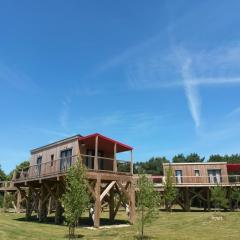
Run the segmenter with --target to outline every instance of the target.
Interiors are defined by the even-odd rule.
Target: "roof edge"
[[[42,150],[47,149],[60,144],[66,142],[76,139],[77,139],[82,136],[79,134],[63,139],[59,140],[49,144],[41,146],[42,147],[35,148],[30,151],[31,154],[33,154],[37,152]]]

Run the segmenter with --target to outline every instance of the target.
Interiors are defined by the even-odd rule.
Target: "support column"
[[[130,204],[129,208],[130,206],[130,218],[129,220],[131,224],[134,224],[135,222],[135,188],[132,180],[129,187],[130,192],[129,190],[130,199],[129,204]]]
[[[63,212],[63,209],[60,201],[59,200],[61,195],[60,192],[60,184],[58,181],[56,191],[56,205],[55,220],[55,224],[61,224],[63,220],[62,216]]]
[[[52,198],[50,195],[48,203],[48,215],[50,215],[52,210]]]
[[[22,196],[21,198],[21,192],[19,189],[17,192],[17,202],[16,206],[17,210],[16,208],[17,211],[15,212],[20,213],[21,205]]]
[[[211,210],[210,199],[210,190],[211,189],[207,188],[207,208],[209,212]]]
[[[110,222],[113,222],[114,220],[114,188],[113,186],[110,190],[109,195],[110,193],[109,202],[109,216]]]
[[[94,218],[94,227],[98,227],[97,228],[100,226],[100,221],[101,205],[100,196],[101,184],[101,180],[100,176],[97,176],[97,180],[95,186],[95,201]]]
[[[40,188],[40,197],[39,202],[38,213],[39,221],[41,222],[45,220],[47,216],[47,199],[45,199],[47,195],[47,192],[43,184],[42,184]]]
[[[26,218],[28,221],[31,217],[32,211],[32,188],[30,185],[28,189],[28,194],[26,196]]]
[[[94,170],[98,170],[98,136],[96,136],[95,141],[95,150],[94,165]]]
[[[113,167],[113,171],[116,172],[117,172],[117,161],[116,157],[117,149],[117,145],[115,142],[114,147],[114,156]]]
[[[190,204],[189,191],[188,187],[187,186],[184,190],[184,210],[188,212],[189,210],[190,212],[190,206],[191,208]]]
[[[131,158],[130,169],[130,173],[133,174],[133,151],[131,149]]]

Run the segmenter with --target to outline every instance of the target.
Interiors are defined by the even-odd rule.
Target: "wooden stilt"
[[[207,208],[209,212],[211,210],[210,199],[210,190],[211,189],[207,188]]]
[[[30,185],[28,189],[28,194],[26,196],[26,218],[28,221],[31,217],[32,211],[32,188]]]
[[[17,197],[16,212],[19,213],[20,213],[21,205],[21,199],[22,201],[21,192],[19,189],[17,192]]]
[[[189,191],[188,187],[187,186],[184,190],[184,210],[188,212],[189,210],[190,212],[190,206],[191,208],[190,204]]]
[[[101,205],[100,196],[101,180],[100,176],[97,176],[97,180],[95,186],[95,200],[94,217],[94,227],[97,227],[97,229],[100,225],[100,221]]]
[[[56,204],[55,219],[55,224],[61,224],[63,220],[62,216],[63,212],[63,209],[60,201],[59,200],[61,195],[60,188],[60,183],[57,183],[56,190]]]
[[[113,222],[114,220],[114,188],[111,188],[109,194],[110,192],[109,201],[109,216],[110,222]]]
[[[39,205],[38,210],[38,217],[40,222],[44,221],[46,219],[47,215],[47,205],[46,203],[48,199],[48,195],[46,195],[47,193],[45,188],[43,184],[41,184],[40,191]]]
[[[134,224],[135,222],[135,188],[133,184],[133,182],[131,182],[129,186],[130,202],[129,200],[130,213],[129,220],[131,224]]]

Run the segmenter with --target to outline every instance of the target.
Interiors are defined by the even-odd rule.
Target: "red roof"
[[[133,150],[133,148],[132,147],[117,141],[102,135],[98,133],[94,133],[96,134],[93,134],[81,137],[78,138],[80,143],[86,144],[88,146],[94,149],[95,147],[95,139],[98,135],[98,149],[106,152],[112,152],[114,148],[114,144],[116,144],[117,148],[117,152],[121,152]]]
[[[227,164],[227,171],[230,172],[240,172],[240,164]]]

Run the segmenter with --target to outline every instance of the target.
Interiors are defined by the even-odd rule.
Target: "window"
[[[200,170],[196,169],[194,171],[196,177],[200,176]]]
[[[40,176],[41,172],[42,157],[43,156],[39,156],[38,158],[37,156],[36,167],[36,175],[39,176]]]
[[[71,166],[72,162],[72,149],[67,149],[62,151],[61,150],[60,159],[61,157],[60,164],[60,169],[61,171],[65,171]]]
[[[52,154],[51,157],[51,166],[53,166],[54,160],[54,154]]]
[[[176,170],[175,173],[176,179],[176,183],[179,184],[183,182],[182,179],[182,170]]]
[[[222,181],[221,173],[221,169],[209,169],[208,171],[209,183],[214,184],[220,184]]]

